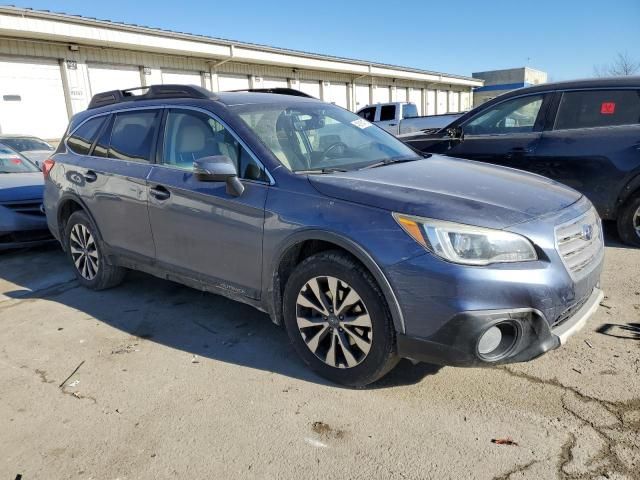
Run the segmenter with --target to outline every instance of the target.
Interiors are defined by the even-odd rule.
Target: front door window
[[[518,133],[529,133],[535,130],[536,123],[543,101],[543,95],[532,95],[503,102],[487,109],[486,111],[473,119],[463,127],[465,134],[472,135],[488,135]]]

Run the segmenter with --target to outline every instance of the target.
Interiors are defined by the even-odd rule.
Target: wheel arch
[[[617,211],[631,198],[635,195],[640,193],[640,171],[638,171],[626,184],[619,195],[618,200],[616,204],[616,217],[617,215]]]
[[[71,193],[65,193],[60,199],[58,208],[56,213],[57,227],[61,245],[64,251],[66,251],[65,233],[67,220],[75,211],[83,211],[89,218],[92,223],[99,238],[102,239],[99,229],[90,211],[80,197]]]
[[[272,276],[268,280],[270,289],[267,293],[270,300],[273,321],[278,324],[282,324],[282,296],[287,279],[295,267],[303,260],[313,254],[328,250],[341,250],[353,257],[371,274],[381,290],[383,294],[392,317],[395,330],[400,333],[405,333],[404,317],[397,298],[385,274],[369,253],[362,246],[350,239],[336,233],[319,230],[307,230],[293,234],[280,247],[270,270]]]

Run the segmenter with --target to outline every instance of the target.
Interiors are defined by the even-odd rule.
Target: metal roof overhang
[[[345,73],[360,77],[384,77],[471,87],[483,86],[484,81],[474,78],[329,56],[182,33],[51,12],[3,6],[0,10],[0,35],[4,36],[83,45],[189,56],[220,61],[227,60],[244,63],[259,63],[295,68]]]

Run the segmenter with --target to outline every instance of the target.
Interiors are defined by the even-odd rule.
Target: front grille
[[[559,327],[561,325],[569,319],[586,303],[590,296],[587,296],[581,300],[580,300],[568,308],[560,314],[558,318],[551,324],[551,328]]]
[[[588,212],[570,221],[556,227],[555,232],[557,249],[568,271],[574,280],[583,277],[591,271],[593,266],[599,262],[604,252],[603,236],[601,222],[599,217],[593,207]]]
[[[37,216],[45,216],[44,212],[42,208],[42,201],[27,200],[29,201],[20,201],[6,202],[0,203],[0,205],[11,210],[21,214]]]

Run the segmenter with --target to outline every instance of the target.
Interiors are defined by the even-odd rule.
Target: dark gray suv
[[[128,268],[139,270],[242,301],[268,313],[276,324],[283,324],[298,353],[309,366],[332,381],[354,386],[366,385],[385,375],[402,357],[449,365],[480,366],[529,360],[557,347],[585,324],[603,297],[598,285],[604,252],[600,218],[589,201],[579,193],[540,176],[470,161],[418,154],[386,132],[344,109],[283,90],[280,94],[251,92],[212,93],[198,87],[167,85],[95,95],[87,111],[75,115],[56,153],[44,163],[46,216],[50,228],[67,253],[81,285],[99,290],[121,283]]]

